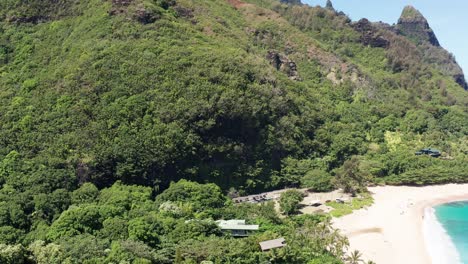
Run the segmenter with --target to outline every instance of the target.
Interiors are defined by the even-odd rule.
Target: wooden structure
[[[285,239],[283,238],[279,238],[277,239],[265,241],[259,243],[262,251],[267,251],[276,248],[281,248],[285,246],[286,246]]]

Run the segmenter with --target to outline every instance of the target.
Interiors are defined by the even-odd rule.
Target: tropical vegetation
[[[418,185],[468,182],[468,97],[463,73],[452,55],[436,44],[435,36],[425,34],[425,20],[417,10],[405,9],[402,20],[395,26],[363,20],[354,22],[328,2],[326,8],[301,5],[299,1],[281,0],[1,0],[0,5],[0,263],[199,263],[206,260],[215,263],[343,263],[356,261],[360,254],[345,255],[347,240],[329,225],[329,217],[297,215],[296,194],[284,195],[282,210],[288,217],[280,217],[273,204],[232,204],[230,197],[289,187],[300,187],[315,191],[329,191],[339,187],[357,196],[370,184]],[[218,228],[214,220],[238,218],[261,226],[258,232],[244,239],[235,239]],[[288,243],[285,248],[262,253],[257,242],[284,237]],[[426,147],[441,149],[442,157],[416,156],[413,152]],[[422,23],[423,27],[408,27],[413,22]]]

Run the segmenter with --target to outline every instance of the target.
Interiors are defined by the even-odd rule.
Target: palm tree
[[[338,249],[339,247],[339,252],[337,252],[338,257],[339,256],[343,256],[345,252],[349,247],[350,246],[348,238],[346,236],[340,235],[337,242],[336,241]]]
[[[358,264],[363,262],[361,258],[362,256],[362,254],[358,251],[356,250],[352,252],[351,253],[346,259],[347,260],[347,264]]]

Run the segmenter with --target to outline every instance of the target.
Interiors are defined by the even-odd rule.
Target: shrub
[[[279,202],[281,211],[285,214],[288,215],[295,213],[296,213],[299,208],[299,204],[303,199],[303,193],[295,189],[291,189],[293,190],[288,190],[284,192],[281,194]]]

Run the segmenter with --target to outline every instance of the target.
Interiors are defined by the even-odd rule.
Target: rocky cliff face
[[[373,25],[370,21],[364,18],[353,24],[353,28],[358,32],[361,34],[360,39],[361,43],[362,43],[367,46],[387,48],[389,45],[389,40],[384,37],[379,31],[377,27]]]
[[[412,40],[419,44],[426,42],[428,42],[435,46],[440,46],[439,42],[435,35],[433,31],[430,27],[426,19],[418,10],[411,6],[406,6],[404,9],[400,18],[398,21],[397,28],[402,35],[406,36]]]
[[[461,74],[454,75],[454,78],[457,83],[466,90],[468,90],[468,85],[465,79],[465,77],[463,73]]]
[[[439,42],[434,32],[429,25],[429,24],[425,17],[416,9],[412,6],[405,7],[397,24],[394,28],[394,31],[398,34],[406,37],[415,43],[423,56],[424,61],[433,65],[439,70],[445,74],[452,76],[457,83],[466,90],[468,90],[468,85],[466,82],[463,71],[456,61],[452,54],[451,54],[441,47]]]
[[[282,54],[275,51],[269,51],[266,57],[266,58],[275,69],[282,72],[286,73],[291,80],[300,81],[301,79],[299,76],[296,63],[288,58],[285,54]]]

